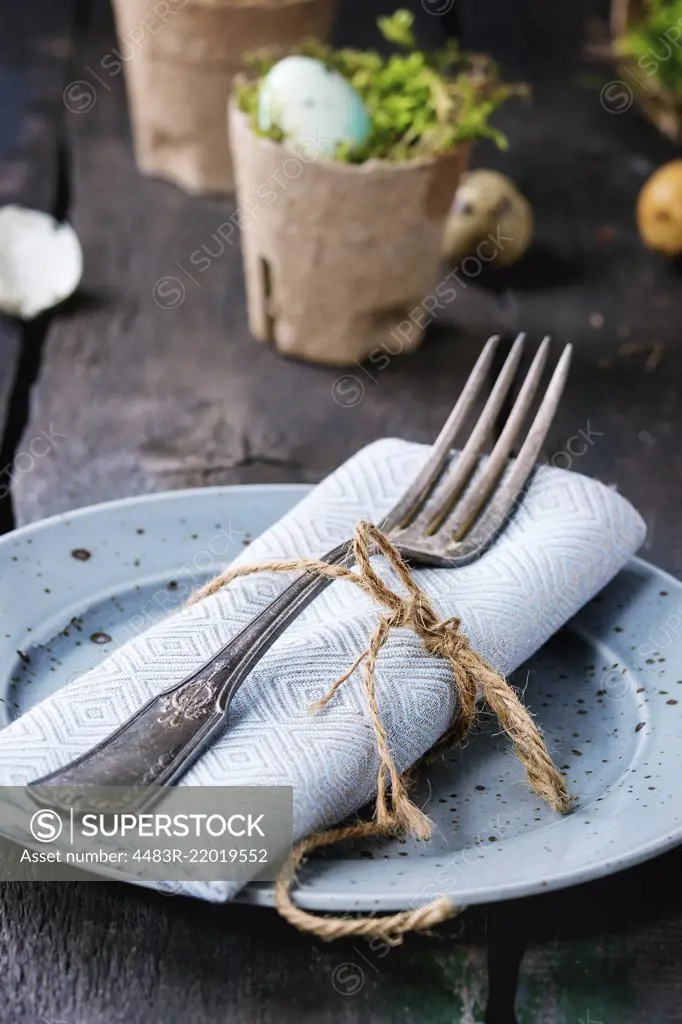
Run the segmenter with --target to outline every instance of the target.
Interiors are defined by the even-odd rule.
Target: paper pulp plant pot
[[[467,145],[440,157],[396,163],[376,160],[355,165],[320,157],[312,140],[297,153],[252,131],[248,117],[230,103],[230,127],[239,222],[247,288],[249,327],[256,339],[273,343],[282,354],[333,365],[350,365],[374,354],[394,355],[417,347],[429,316],[426,298],[438,302],[434,289],[441,277],[440,262],[445,220],[469,154]]]
[[[126,81],[136,158],[141,172],[168,179],[192,193],[232,191],[233,183],[229,145],[225,135],[225,110],[235,74],[240,71],[244,52],[274,44],[288,49],[307,37],[325,38],[329,33],[335,0],[270,0],[263,2],[227,0],[114,0],[118,43],[102,62],[103,71],[112,75],[123,69]]]
[[[607,111],[620,113],[627,109],[634,98],[644,113],[660,132],[676,143],[682,142],[682,95],[673,93],[659,82],[655,76],[657,67],[669,59],[674,49],[682,45],[682,24],[672,24],[647,57],[636,60],[630,56],[615,55],[617,78],[602,88],[601,102]],[[617,50],[618,41],[646,17],[647,9],[644,0],[611,0],[611,14],[610,19],[612,40]]]

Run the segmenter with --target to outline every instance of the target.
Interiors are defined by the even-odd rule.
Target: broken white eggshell
[[[58,222],[46,213],[14,205],[0,207],[0,311],[29,320],[62,301],[74,292],[81,279],[83,267],[83,254],[77,235],[70,225]]]
[[[533,217],[531,205],[507,176],[493,170],[476,170],[463,175],[453,201],[444,234],[443,253],[447,260],[457,262],[476,252],[478,246],[487,241],[485,253],[482,257],[494,267],[508,266],[520,259],[531,243],[533,234]]]

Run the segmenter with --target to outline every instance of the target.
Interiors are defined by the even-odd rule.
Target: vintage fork
[[[565,346],[535,416],[515,459],[509,460],[531,408],[548,357],[549,337],[541,343],[491,454],[480,469],[483,445],[496,423],[519,368],[525,335],[518,335],[464,449],[452,459],[452,445],[485,382],[499,338],[488,340],[453,410],[434,445],[430,457],[411,486],[381,524],[404,557],[413,562],[435,566],[459,567],[481,556],[500,533],[523,492],[557,408],[569,368],[571,345]],[[169,785],[185,772],[225,726],[230,702],[244,679],[286,628],[332,580],[305,572],[288,586],[239,633],[198,670],[150,700],[137,713],[103,741],[72,762],[34,782],[33,786],[50,786],[50,803],[73,806],[73,799],[54,791],[52,786],[155,787]],[[353,549],[350,539],[322,557],[325,562],[352,565]]]

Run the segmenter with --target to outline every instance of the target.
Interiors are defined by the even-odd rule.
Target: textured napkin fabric
[[[294,790],[294,834],[297,839],[343,818],[373,798],[378,766],[375,739],[358,673],[342,686],[328,708],[312,716],[308,710],[365,647],[377,620],[377,606],[351,583],[334,582],[290,627],[254,670],[232,702],[227,729],[179,783],[193,785],[291,785]],[[633,507],[613,490],[574,473],[543,467],[537,471],[514,519],[483,558],[461,569],[417,569],[414,574],[440,616],[458,615],[473,647],[505,675],[521,664],[615,575],[644,539],[645,525]],[[171,616],[113,653],[107,660],[28,712],[0,733],[0,785],[21,785],[69,762],[109,734],[152,696],[195,670],[288,584],[289,576],[270,573],[237,580],[212,596]],[[429,448],[397,440],[382,440],[357,453],[239,556],[235,565],[271,559],[321,555],[351,535],[360,517],[380,522],[428,458]],[[376,676],[379,705],[399,771],[409,767],[438,740],[456,713],[456,697],[447,663],[426,654],[414,632],[396,629],[380,655]],[[189,894],[212,900],[229,899],[238,883],[194,883],[183,888]],[[390,584],[393,573],[381,564],[380,572]]]

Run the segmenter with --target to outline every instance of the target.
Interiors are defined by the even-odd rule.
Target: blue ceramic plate
[[[405,908],[443,892],[464,904],[501,900],[575,884],[625,868],[667,850],[682,840],[682,607],[682,584],[644,562],[633,559],[614,582],[517,673],[516,679],[576,797],[575,811],[562,819],[540,805],[527,788],[507,740],[486,722],[464,749],[456,749],[423,775],[418,798],[437,825],[431,841],[395,840],[332,851],[309,862],[297,895],[307,907],[337,911]],[[85,509],[30,526],[0,538],[0,712],[5,723],[95,664],[131,636],[131,623],[152,621],[182,602],[188,591],[218,571],[238,553],[246,535],[256,536],[292,507],[309,489],[301,485],[201,489],[128,499]],[[260,904],[272,903],[272,887],[254,885],[242,897]]]

